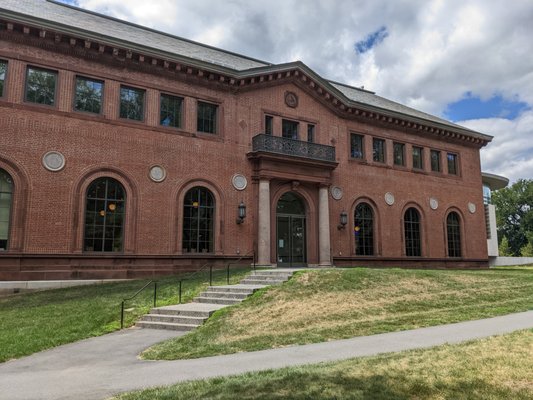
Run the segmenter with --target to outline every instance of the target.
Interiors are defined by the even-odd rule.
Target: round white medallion
[[[241,191],[245,189],[247,186],[247,180],[245,176],[241,174],[235,174],[232,179],[232,181],[233,187],[237,190]]]
[[[42,161],[43,165],[47,170],[55,172],[59,171],[63,169],[65,165],[65,158],[60,152],[56,151],[49,151],[43,155]]]
[[[392,206],[394,204],[395,200],[393,193],[387,192],[384,197],[386,204],[389,204],[387,205]]]
[[[338,200],[342,199],[343,193],[342,189],[340,187],[334,186],[330,189],[331,195],[334,198],[332,199]]]
[[[438,203],[437,199],[433,198],[430,198],[429,203],[430,207],[432,210],[436,210],[438,207]]]
[[[157,165],[150,167],[149,175],[151,180],[155,182],[162,182],[166,177],[166,170],[161,166]]]
[[[474,203],[470,202],[468,204],[468,209],[471,214],[472,212],[472,214],[476,212],[476,205]]]

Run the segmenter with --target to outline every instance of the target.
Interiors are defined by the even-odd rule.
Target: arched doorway
[[[276,212],[277,232],[277,262],[278,266],[287,266],[292,267],[305,266],[307,261],[306,252],[306,218],[304,201],[296,194],[292,192],[287,192],[278,200]]]

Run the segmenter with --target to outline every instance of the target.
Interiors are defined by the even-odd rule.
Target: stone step
[[[172,323],[162,322],[138,321],[135,325],[142,328],[159,329],[163,329],[181,331],[189,331],[194,329],[198,327],[197,325]]]
[[[195,298],[194,298],[193,302],[198,303],[218,304],[229,305],[240,303],[243,300],[239,299],[234,299],[220,298],[203,296],[199,296]]]
[[[220,292],[240,293],[247,294],[251,294],[257,290],[262,288],[265,286],[263,285],[233,285],[229,286],[211,286],[207,288],[207,291]]]
[[[146,322],[162,322],[180,324],[194,325],[199,326],[203,324],[207,319],[207,317],[195,317],[175,315],[155,314],[147,314],[142,317],[141,321]]]
[[[279,277],[277,276],[284,277],[289,277],[293,275],[291,272],[279,271],[254,271],[256,272],[252,272],[249,276],[272,276]]]
[[[269,285],[273,285],[280,284],[286,281],[287,280],[268,280],[268,281],[252,278],[249,278],[242,280],[241,283],[246,284],[255,284],[259,285],[262,284],[266,286]]]
[[[168,306],[159,307],[151,309],[150,314],[159,314],[166,315],[196,317],[207,318],[213,314],[217,310],[224,307],[223,305],[214,305],[216,304],[207,305],[195,303],[189,303],[185,304],[181,304]]]
[[[207,291],[199,294],[199,297],[206,297],[222,299],[232,299],[243,300],[249,296],[249,294],[238,293],[224,292],[219,292]]]
[[[257,279],[263,279],[267,280],[272,279],[278,279],[287,280],[289,279],[291,275],[273,275],[251,274],[245,278],[244,279],[250,278]]]

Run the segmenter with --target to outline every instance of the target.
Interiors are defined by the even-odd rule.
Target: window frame
[[[3,78],[2,90],[0,93],[0,99],[4,99],[6,96],[6,85],[8,74],[9,64],[9,60],[8,60],[1,58],[0,59],[0,63],[1,63],[5,64],[4,79]]]
[[[184,254],[215,254],[217,217],[217,199],[213,191],[208,187],[200,185],[196,185],[189,188],[184,194],[181,206],[182,211],[181,244],[181,249]],[[204,231],[211,234],[208,240],[200,241],[201,225],[202,219],[208,222]],[[202,193],[199,192],[202,190],[206,198],[210,198],[211,205],[201,206]],[[187,210],[192,208],[197,208],[198,212],[194,215],[187,214]],[[194,198],[195,194],[194,191],[198,192],[198,205],[194,207]],[[202,251],[205,249],[200,249],[201,242],[208,245],[207,251]],[[196,237],[194,242],[190,236],[190,233],[196,231]],[[190,194],[193,201],[190,205],[186,203]],[[191,251],[192,248],[191,243],[196,243],[196,251]],[[189,236],[187,240],[185,232],[188,228]],[[196,221],[196,226],[187,225]],[[188,243],[188,251],[186,245],[186,240]],[[202,208],[204,212],[200,212]],[[201,214],[205,214],[203,218]]]
[[[59,80],[59,70],[50,69],[45,67],[39,67],[32,64],[27,64],[26,67],[25,81],[24,92],[24,102],[29,104],[47,107],[53,108],[57,108],[57,95]],[[55,75],[55,79],[53,92],[53,100],[52,104],[40,103],[41,102],[32,101],[28,99],[28,88],[29,74],[30,70],[45,72]]]
[[[199,134],[218,135],[219,133],[219,116],[220,110],[219,104],[207,101],[201,100],[196,100],[196,132],[201,133]],[[202,106],[205,105],[213,107],[215,111],[215,115],[212,121],[213,129],[213,132],[205,130],[200,130],[200,126],[199,121],[200,116],[199,114],[200,106]],[[205,125],[205,122],[202,124]]]
[[[316,125],[311,123],[307,123],[307,142],[310,143],[315,143],[316,131]]]
[[[414,206],[411,206],[406,208],[403,214],[403,226],[404,248],[405,253],[406,257],[422,257],[423,253],[422,248],[422,216],[420,211]],[[416,213],[418,220],[416,221],[409,219],[408,221],[407,214],[412,210]],[[417,229],[413,228],[417,227]]]
[[[413,169],[421,171],[425,170],[424,169],[424,148],[419,146],[412,146],[411,154],[412,156],[412,163]],[[415,149],[420,150],[420,167],[415,166]]]
[[[158,115],[158,126],[163,128],[174,129],[184,129],[184,123],[185,111],[184,113],[185,97],[165,92],[159,92]],[[163,96],[169,97],[175,99],[180,99],[179,114],[180,112],[179,121],[179,126],[163,125],[161,120],[162,108],[162,102]]]
[[[74,77],[74,93],[72,107],[73,111],[91,115],[103,115],[104,111],[105,80],[76,74]],[[77,86],[78,78],[100,83],[102,84],[101,93],[101,97],[100,110],[98,113],[90,111],[84,110],[80,110],[76,108],[77,92]]]
[[[364,160],[365,158],[365,135],[353,132],[350,132],[350,159],[355,160]],[[353,144],[352,139],[352,138],[356,137],[360,138],[360,156],[355,156],[353,155],[354,153],[352,145]]]
[[[448,175],[459,176],[459,155],[456,153],[447,152],[447,157],[446,155],[447,161],[447,171]],[[454,172],[450,172],[450,156],[453,156],[454,162],[455,171]]]
[[[404,167],[406,166],[406,162],[405,158],[406,150],[405,152],[406,147],[404,143],[398,142],[393,142],[393,165],[397,166],[398,167]],[[397,146],[401,146],[401,163],[397,163],[396,152]]]
[[[430,168],[432,172],[438,173],[442,173],[441,151],[440,150],[430,149]],[[436,158],[434,159],[433,155],[436,155]],[[436,165],[435,166],[434,161],[436,161]]]
[[[137,87],[128,85],[120,84],[119,93],[119,105],[118,112],[119,110],[118,116],[120,120],[141,123],[145,122],[146,117],[146,98],[147,90],[139,87]],[[122,115],[122,93],[123,89],[135,91],[142,93],[142,105],[141,118],[139,119],[124,117]]]
[[[376,253],[376,220],[374,208],[366,201],[361,201],[355,206],[353,216],[354,230],[355,242],[354,240],[355,247],[354,254],[357,256],[374,256]],[[358,221],[357,216],[359,207],[365,207],[370,214],[370,218],[366,217],[360,219],[363,223],[357,224]],[[370,233],[367,232],[367,227],[364,223],[370,221],[370,228],[369,226]],[[359,241],[364,241],[363,245],[364,246],[359,246]],[[360,247],[364,248],[362,252],[360,251]],[[356,228],[359,226],[361,228],[357,231]],[[359,231],[359,237],[357,233]],[[366,250],[370,249],[370,251]]]
[[[10,245],[12,229],[12,220],[13,216],[14,202],[15,184],[13,178],[9,172],[5,169],[0,167],[0,174],[2,174],[8,179],[8,185],[10,180],[10,192],[4,192],[0,191],[0,193],[9,194],[9,204],[8,208],[7,221],[5,221],[7,226],[7,233],[6,244],[4,249],[0,249],[0,253],[8,252],[10,249]]]
[[[381,138],[373,137],[372,140],[372,161],[375,163],[382,164],[386,164],[387,162],[386,140]],[[378,143],[381,143],[381,147],[382,151],[379,153],[381,153],[381,157],[376,157],[376,149],[375,145]],[[382,158],[382,160],[379,159]]]
[[[461,217],[459,213],[455,211],[450,211],[447,215],[445,220],[446,238],[446,251],[447,257],[454,258],[462,258],[462,221]],[[455,215],[456,219],[453,224],[450,224],[450,217]]]
[[[267,114],[265,114],[264,117],[264,134],[272,136],[273,134],[274,136],[274,116]]]
[[[281,135],[283,138],[295,140],[300,140],[300,127],[301,121],[288,118],[282,118],[282,126]],[[293,123],[296,125],[296,137],[290,137],[284,136],[284,122]]]

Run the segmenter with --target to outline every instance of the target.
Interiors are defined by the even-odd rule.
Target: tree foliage
[[[510,253],[514,256],[521,256],[522,248],[526,247],[528,243],[533,242],[533,180],[528,180],[520,179],[510,187],[499,190],[492,194],[492,202],[496,207],[496,211],[498,230],[498,235],[502,240],[505,236],[509,243]]]
[[[512,255],[509,245],[508,239],[504,236],[501,240],[500,244],[499,245],[499,255],[503,257],[513,256]]]

